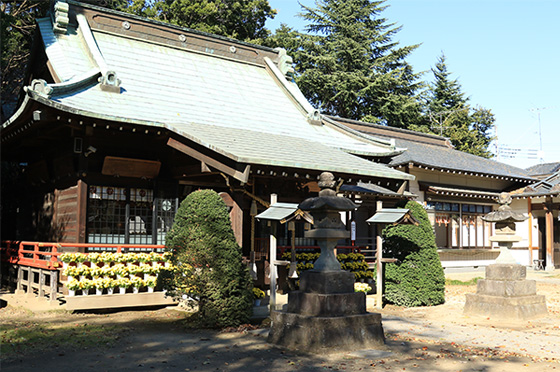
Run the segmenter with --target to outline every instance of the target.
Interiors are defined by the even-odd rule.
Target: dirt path
[[[32,313],[21,308],[6,307],[0,310],[0,326],[30,324],[37,326],[48,324],[80,330],[72,336],[77,339],[80,332],[98,326],[109,327],[98,338],[107,337],[108,342],[89,345],[80,342],[70,348],[57,346],[57,339],[48,340],[48,347],[14,355],[1,363],[2,372],[53,371],[248,371],[318,371],[333,370],[360,371],[365,370],[390,371],[509,371],[560,371],[560,363],[552,358],[560,358],[560,284],[538,283],[538,292],[547,296],[549,317],[535,321],[513,324],[499,323],[492,319],[472,319],[462,315],[465,293],[474,292],[474,287],[448,286],[445,305],[429,308],[405,309],[387,306],[383,311],[383,323],[387,336],[386,350],[371,350],[348,354],[336,354],[325,356],[306,355],[279,349],[268,344],[263,336],[267,329],[229,333],[189,329],[184,326],[185,313],[167,309],[144,311],[129,311],[110,314],[73,314],[60,312]]]

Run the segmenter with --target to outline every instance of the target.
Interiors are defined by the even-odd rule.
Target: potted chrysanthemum
[[[66,284],[67,289],[68,287],[68,296],[75,296],[75,293],[76,291],[81,289],[80,286],[80,282],[76,279],[70,279]]]
[[[139,293],[140,288],[144,286],[145,284],[144,280],[142,278],[135,276],[134,276],[130,278],[133,290],[133,293]]]
[[[260,306],[261,301],[265,296],[265,292],[262,290],[258,288],[254,287],[253,289],[254,305],[256,306]]]
[[[116,280],[116,284],[119,288],[119,293],[121,294],[125,294],[127,289],[128,288],[132,286],[132,283],[130,279],[128,278],[120,278]]]

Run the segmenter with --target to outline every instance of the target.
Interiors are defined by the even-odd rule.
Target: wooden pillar
[[[58,279],[58,271],[51,271],[50,274],[50,301],[51,303],[57,300]]]
[[[237,242],[241,247],[243,243],[243,212],[241,208],[229,194],[225,192],[222,192],[218,194],[223,200],[226,205],[230,210],[229,214],[233,231]]]
[[[23,280],[24,274],[23,267],[18,265],[17,266],[17,275],[16,294],[22,294],[24,293],[23,288]]]
[[[545,268],[548,272],[548,270],[554,270],[554,257],[553,234],[553,221],[552,202],[548,203],[548,199],[544,206],[546,213],[545,219],[546,231],[546,251]]]
[[[529,196],[528,201],[527,209],[528,211],[528,245],[529,261],[529,265],[532,265],[533,261],[533,245],[532,228],[533,224],[532,207],[531,199]]]
[[[28,276],[27,277],[27,288],[26,292],[27,296],[32,296],[33,294],[32,284],[33,282],[33,274],[32,269],[31,267],[27,267]]]
[[[271,221],[271,226],[272,230],[270,236],[269,252],[270,266],[270,305],[269,310],[271,311],[276,310],[276,282],[277,276],[276,261],[277,249],[276,228],[277,222]],[[277,194],[271,194],[270,199],[270,204],[271,206],[277,203]]]
[[[38,294],[38,298],[43,300],[44,296],[45,276],[43,269],[39,269],[39,273]]]
[[[375,300],[377,309],[381,309],[383,306],[383,283],[382,260],[382,225],[377,224],[376,233],[377,231],[376,238],[376,293]],[[383,205],[382,201],[377,201],[376,208],[376,213],[383,209]]]
[[[377,309],[382,309],[383,305],[382,300],[383,302],[382,288],[383,290],[383,283],[382,260],[382,241],[381,230],[382,230],[381,226],[377,226],[376,257],[376,300],[375,299]]]

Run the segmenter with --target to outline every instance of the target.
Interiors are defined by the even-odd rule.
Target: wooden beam
[[[212,167],[236,179],[245,184],[248,180],[250,171],[250,165],[246,165],[244,171],[242,172],[230,167],[215,159],[209,156],[203,154],[172,138],[170,138],[167,143],[167,145],[196,159],[204,163],[208,166]]]

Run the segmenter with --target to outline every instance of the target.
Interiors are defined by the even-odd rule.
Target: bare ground
[[[434,307],[407,309],[391,306],[383,308],[383,324],[387,338],[385,350],[368,350],[355,354],[337,354],[317,356],[279,349],[266,343],[265,328],[254,330],[255,326],[247,326],[239,330],[222,332],[189,328],[185,319],[190,314],[170,309],[125,311],[103,314],[55,312],[32,312],[19,307],[8,306],[0,310],[0,327],[39,327],[43,325],[74,329],[73,340],[99,326],[106,327],[93,344],[81,341],[61,347],[54,336],[39,346],[25,347],[25,341],[21,342],[7,355],[2,355],[2,372],[53,371],[296,371],[344,370],[349,371],[373,370],[378,371],[393,370],[438,371],[560,371],[560,301],[560,284],[555,282],[538,281],[538,294],[546,294],[549,316],[529,322],[504,323],[495,319],[465,317],[462,313],[466,293],[475,292],[475,286],[448,286],[446,292],[446,304]]]

